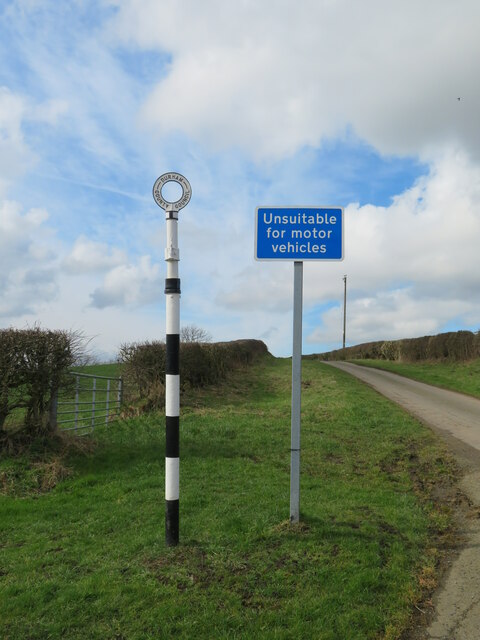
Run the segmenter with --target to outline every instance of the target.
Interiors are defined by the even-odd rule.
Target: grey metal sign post
[[[344,234],[343,229],[343,209],[339,207],[258,207],[256,211],[255,244],[255,260],[294,261],[293,338],[292,373],[291,436],[290,509],[290,522],[297,523],[300,517],[300,463],[301,437],[301,389],[302,367],[302,318],[303,296],[303,261],[310,260],[338,261],[343,259]]]
[[[180,260],[178,242],[178,212],[190,202],[192,190],[189,181],[179,173],[172,172],[161,175],[154,183],[153,196],[156,204],[164,210],[166,215],[166,241],[165,258],[167,265],[167,276],[165,282],[166,308],[166,350],[165,383],[166,445],[165,458],[165,536],[167,546],[176,546],[179,541],[179,426],[180,404],[180,373],[179,368],[180,358],[179,354],[180,336],[180,282],[178,264]],[[170,202],[163,197],[162,189],[169,181],[179,184],[182,189],[182,195],[176,202]]]
[[[300,464],[301,398],[302,360],[302,318],[303,296],[303,262],[295,261],[294,268],[293,326],[292,378],[291,426],[291,463],[290,486],[290,522],[299,522],[300,496]]]

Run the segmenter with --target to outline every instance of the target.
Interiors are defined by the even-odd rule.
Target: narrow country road
[[[345,362],[327,362],[329,364],[345,371],[364,381],[382,394],[404,408],[418,419],[437,429],[444,430],[452,436],[479,450],[480,452],[480,399],[474,398],[419,382],[385,371],[365,367]]]
[[[476,507],[480,507],[480,400],[411,380],[392,373],[343,362],[327,362],[327,364],[347,372],[368,384],[380,393],[401,406],[411,414],[443,436],[465,472],[459,487]],[[435,611],[431,622],[414,637],[429,640],[475,640],[480,638],[480,524],[478,517],[465,519],[462,533],[465,539],[443,582],[438,589],[433,599]]]

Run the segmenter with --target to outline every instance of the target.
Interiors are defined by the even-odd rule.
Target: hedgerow
[[[437,335],[391,341],[379,341],[366,343],[312,356],[325,360],[368,359],[381,359],[406,362],[431,361],[466,361],[480,357],[480,332],[460,331],[443,333]]]
[[[55,404],[59,389],[69,383],[68,369],[78,362],[85,352],[83,336],[77,332],[44,330],[39,327],[29,329],[21,329],[9,328],[0,330],[0,448],[10,447],[13,441],[29,442],[40,436],[51,435],[56,431]]]
[[[251,364],[260,356],[268,353],[266,345],[260,340],[239,340],[230,342],[218,343],[184,342],[180,343],[180,378],[181,388],[199,388],[218,383],[226,377],[235,368]],[[123,344],[119,352],[119,360],[123,365],[123,375],[131,401],[140,401],[144,410],[163,408],[165,391],[165,361],[166,345],[161,340],[151,342]]]

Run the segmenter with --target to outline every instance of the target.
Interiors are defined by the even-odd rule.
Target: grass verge
[[[396,373],[423,382],[470,395],[480,398],[480,358],[466,362],[430,362],[404,363],[382,360],[353,360],[354,363],[375,368],[379,368]]]
[[[88,455],[69,454],[63,461],[72,473],[47,493],[23,492],[21,496],[0,496],[0,635],[4,640],[77,639],[146,640],[164,638],[315,638],[321,640],[398,639],[408,626],[414,607],[433,586],[440,538],[450,527],[449,511],[433,501],[433,488],[453,477],[454,469],[441,446],[421,425],[350,376],[316,362],[304,362],[302,442],[301,523],[292,527],[288,521],[290,422],[290,361],[267,359],[219,390],[207,391],[186,397],[181,420],[181,544],[173,549],[164,547],[163,500],[164,429],[162,416],[144,416],[96,431],[96,449]]]

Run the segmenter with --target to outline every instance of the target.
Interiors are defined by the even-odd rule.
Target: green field
[[[125,421],[96,430],[93,450],[61,457],[36,451],[15,460],[0,461],[0,635],[3,640],[84,639],[115,640],[245,638],[313,638],[321,640],[396,639],[410,623],[412,614],[434,584],[439,541],[450,525],[449,511],[432,500],[434,483],[448,483],[455,471],[443,448],[425,428],[352,377],[314,361],[303,363],[301,521],[296,527],[289,524],[290,361],[271,358],[238,375],[222,388],[189,395],[181,417],[181,544],[175,549],[164,547],[164,436],[162,415],[151,415]],[[43,464],[64,472],[44,490],[31,481],[32,467]]]
[[[79,371],[78,372],[92,375],[108,377],[120,377],[122,374],[122,365],[118,363],[110,363],[106,364],[98,364],[79,367],[71,367],[73,372]]]
[[[480,397],[480,358],[466,362],[430,362],[404,363],[382,360],[352,360],[353,363],[387,370],[417,380],[477,397]]]

